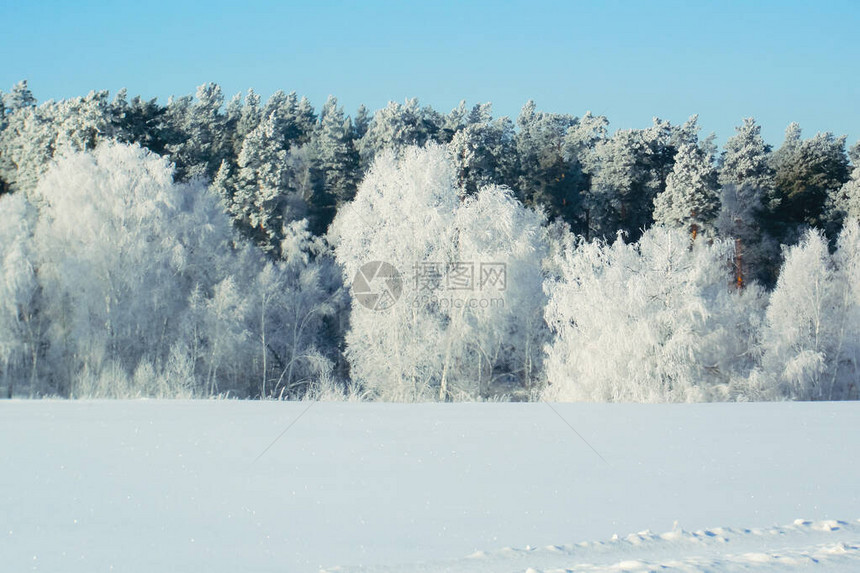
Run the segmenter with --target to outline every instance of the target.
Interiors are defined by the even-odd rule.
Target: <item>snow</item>
[[[856,436],[860,435],[860,403],[789,403],[677,405],[553,404],[575,432],[545,404],[416,404],[202,401],[3,401],[0,408],[0,548],[4,571],[119,571],[304,572],[539,571],[768,570],[819,563],[828,572],[860,569],[860,461],[856,454]]]

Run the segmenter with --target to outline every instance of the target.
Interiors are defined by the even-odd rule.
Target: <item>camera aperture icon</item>
[[[355,299],[363,306],[371,310],[380,311],[388,309],[396,303],[403,291],[402,277],[399,271],[389,263],[381,261],[372,261],[361,266],[357,272],[353,281],[352,288]]]

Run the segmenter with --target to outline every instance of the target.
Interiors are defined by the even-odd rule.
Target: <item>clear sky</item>
[[[723,143],[743,117],[756,116],[768,141],[777,146],[788,122],[799,121],[807,137],[820,130],[848,135],[849,144],[860,139],[860,3],[855,0],[711,2],[654,0],[645,2],[437,1],[420,3],[367,0],[352,2],[313,1],[293,2],[228,1],[62,2],[4,0],[0,8],[0,89],[6,90],[25,77],[39,101],[87,94],[91,89],[127,90],[165,102],[168,95],[194,93],[195,86],[211,80],[220,84],[228,96],[252,86],[265,98],[278,88],[308,96],[317,109],[333,93],[351,114],[362,102],[372,109],[413,96],[441,111],[448,111],[464,98],[468,104],[492,100],[496,114],[515,117],[526,100],[535,99],[539,109],[580,115],[587,111],[607,115],[613,128],[645,127],[655,115],[678,123],[698,112],[704,135],[714,130]]]

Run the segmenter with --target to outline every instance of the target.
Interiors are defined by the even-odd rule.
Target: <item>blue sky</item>
[[[197,85],[209,81],[219,82],[228,96],[253,86],[265,98],[278,88],[308,96],[318,109],[329,94],[336,95],[349,114],[362,102],[372,109],[413,96],[439,110],[448,111],[464,98],[470,104],[492,100],[496,114],[515,116],[527,99],[535,99],[539,109],[580,115],[589,110],[609,117],[612,128],[645,127],[655,115],[678,123],[698,112],[704,133],[715,131],[722,143],[745,116],[756,116],[768,141],[777,146],[789,121],[798,121],[808,136],[822,130],[848,135],[849,144],[860,139],[860,33],[860,1],[679,2],[663,0],[644,2],[508,2],[494,1],[413,3],[366,0],[359,2],[247,2],[212,0],[205,2],[50,2],[6,0],[0,10],[0,90],[26,77],[39,101],[82,95],[92,89],[127,90],[164,101],[169,95],[193,93]]]

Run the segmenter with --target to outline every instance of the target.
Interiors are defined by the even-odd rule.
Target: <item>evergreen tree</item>
[[[719,209],[719,198],[716,172],[708,156],[696,144],[681,144],[677,153],[672,173],[668,176],[666,189],[655,197],[654,219],[657,223],[685,230],[695,239],[699,232],[710,233]]]
[[[580,209],[581,194],[584,189],[585,179],[579,165],[568,160],[564,148],[565,137],[569,129],[577,125],[579,119],[569,115],[538,112],[533,101],[529,101],[523,108],[517,120],[518,131],[515,140],[519,174],[516,183],[519,198],[524,204],[544,209],[552,219],[558,217],[575,226]]]
[[[34,189],[39,179],[47,169],[52,158],[63,153],[92,149],[101,141],[115,137],[116,133],[112,118],[111,104],[107,100],[107,92],[92,92],[87,96],[54,102],[50,101],[36,107],[20,107],[7,117],[7,127],[0,134],[0,177],[8,186],[11,191],[21,191],[28,193]]]
[[[847,217],[849,220],[860,221],[860,164],[854,167],[850,180],[843,185],[834,201],[835,204],[843,216]]]
[[[293,92],[286,94],[279,90],[270,97],[263,110],[263,119],[274,118],[277,130],[276,138],[282,142],[282,148],[287,151],[292,146],[299,146],[308,143],[315,128],[316,118],[312,107],[306,98],[299,100],[297,94]]]
[[[721,185],[731,184],[736,185],[748,184],[758,188],[769,197],[772,193],[774,185],[774,170],[770,164],[771,147],[765,143],[761,136],[761,127],[755,123],[754,118],[745,118],[742,126],[735,128],[737,133],[726,141],[721,159],[719,175],[719,181]]]
[[[715,223],[718,234],[722,237],[734,241],[734,265],[735,283],[738,288],[742,288],[751,280],[755,280],[768,287],[772,287],[781,261],[779,243],[763,230],[761,222],[764,211],[765,194],[761,188],[750,183],[740,184],[725,183],[720,190],[720,210]]]
[[[2,105],[7,113],[13,113],[19,110],[36,107],[36,100],[29,88],[27,80],[22,80],[15,85],[9,93],[3,94]]]
[[[352,127],[349,118],[344,117],[343,109],[337,106],[337,99],[330,96],[320,113],[320,123],[314,135],[312,142],[316,173],[320,180],[320,195],[314,198],[313,207],[319,219],[320,230],[324,231],[334,216],[334,207],[351,200],[355,193],[358,176],[358,155],[352,139]]]
[[[358,145],[362,166],[367,167],[376,155],[385,150],[392,150],[396,153],[411,145],[422,146],[433,138],[434,126],[426,119],[429,114],[436,113],[428,109],[420,109],[418,99],[409,99],[403,104],[389,102],[387,106],[376,112],[364,136],[359,140]]]
[[[265,252],[278,256],[284,223],[305,217],[305,204],[288,188],[288,176],[287,153],[280,138],[283,131],[278,127],[279,121],[277,114],[272,114],[246,136],[234,172],[225,161],[222,165],[212,186],[223,197],[238,229],[257,244]]]
[[[786,140],[783,146],[774,156],[775,173],[775,190],[771,206],[770,220],[779,225],[778,236],[784,241],[791,241],[793,230],[800,226],[806,225],[825,229],[828,223],[825,209],[828,196],[836,192],[849,179],[848,160],[845,150],[845,137],[835,137],[829,133],[819,133],[813,138],[801,141],[799,128],[793,123],[787,131]]]
[[[262,119],[262,112],[260,108],[261,101],[259,96],[253,89],[249,89],[246,96],[238,118],[233,145],[234,154],[238,156],[241,151],[241,147],[247,135],[255,129],[260,123]]]
[[[165,154],[164,116],[167,109],[157,103],[157,99],[143,100],[140,96],[136,96],[129,102],[127,98],[127,91],[123,89],[117,93],[111,105],[110,114],[117,139],[122,142],[129,143],[136,143],[156,153]]]
[[[625,233],[629,240],[635,240],[652,223],[654,198],[665,189],[668,176],[672,171],[677,145],[695,143],[697,127],[695,116],[678,128],[655,117],[652,127],[636,130],[619,130],[609,139],[598,139],[593,150],[584,157],[584,170],[591,178],[591,186],[584,199],[584,211],[587,223],[586,237],[613,239],[618,231]]]
[[[753,118],[745,118],[742,126],[736,127],[736,134],[727,140],[720,162],[719,181],[721,185],[721,211],[716,225],[720,233],[735,240],[735,263],[736,285],[743,286],[749,279],[755,279],[772,286],[779,264],[780,254],[777,242],[764,230],[767,225],[764,217],[767,213],[765,206],[774,193],[774,171],[771,158],[771,147],[765,143],[760,134],[761,130]]]
[[[465,127],[470,114],[466,107],[466,103],[463,99],[457,106],[441,119],[438,135],[438,140],[443,143],[450,143],[458,132]],[[487,121],[491,120],[490,116]]]
[[[213,83],[198,86],[194,102],[189,96],[170,100],[168,104],[165,118],[169,124],[169,143],[165,146],[176,166],[176,176],[178,180],[184,181],[194,177],[205,177],[208,181],[213,178],[222,162],[230,154],[229,137],[226,128],[226,117],[222,110],[224,99],[220,86]]]
[[[512,188],[516,184],[515,173],[516,164],[515,135],[513,124],[506,116],[495,120],[471,122],[456,132],[449,146],[458,170],[458,179],[467,194],[474,194],[481,187],[491,184],[505,185]]]
[[[357,142],[363,138],[367,132],[371,121],[371,117],[366,107],[362,104],[358,109],[353,124],[353,140]]]

